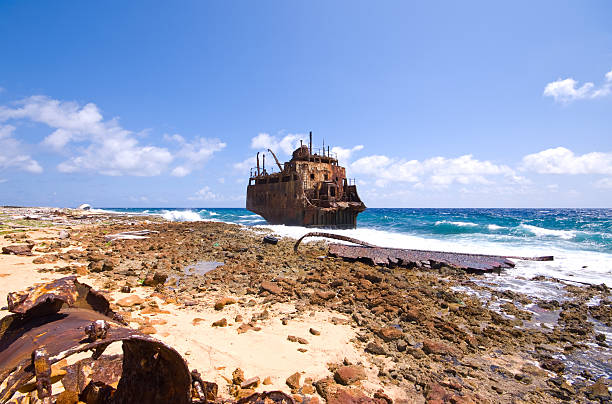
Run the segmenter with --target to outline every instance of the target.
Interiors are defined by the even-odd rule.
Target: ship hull
[[[335,228],[356,228],[357,216],[365,207],[348,204],[340,207],[314,207],[297,187],[295,182],[254,185],[248,185],[247,194],[246,209],[260,215],[270,224],[279,224],[310,227]]]

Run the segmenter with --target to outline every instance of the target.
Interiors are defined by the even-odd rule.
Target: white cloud
[[[14,168],[33,173],[41,173],[43,169],[38,162],[29,155],[22,152],[22,147],[20,142],[12,136],[15,129],[15,127],[11,125],[0,125],[0,169],[9,168]]]
[[[187,142],[182,136],[176,134],[171,136],[165,135],[166,140],[170,140],[176,142],[180,146],[180,150],[176,153],[176,157],[183,159],[182,164],[174,168],[171,173],[174,176],[182,177],[188,175],[193,171],[201,168],[208,159],[216,152],[225,148],[226,144],[217,139],[212,139],[197,137],[191,142]]]
[[[56,130],[45,138],[43,143],[55,150],[64,150],[72,142],[80,143],[76,154],[58,165],[58,171],[65,172],[91,171],[106,175],[124,175],[149,176],[160,174],[174,158],[167,149],[148,145],[140,145],[133,133],[121,127],[116,119],[105,121],[97,106],[92,103],[81,106],[74,102],[64,102],[44,96],[33,96],[18,102],[16,108],[0,107],[0,121],[25,119],[44,124]]]
[[[203,188],[196,192],[194,196],[187,198],[190,200],[200,200],[205,201],[218,200],[219,196],[213,192],[212,191],[209,186],[204,186]]]
[[[221,140],[198,137],[189,142],[179,135],[167,137],[176,144],[177,150],[173,152],[164,147],[140,144],[138,137],[143,136],[122,128],[117,119],[104,120],[102,113],[96,105],[91,103],[82,106],[75,102],[68,102],[57,100],[44,96],[33,96],[17,102],[13,108],[0,106],[0,122],[11,120],[25,120],[45,124],[55,130],[43,140],[43,144],[55,151],[70,155],[68,159],[58,164],[58,171],[67,173],[87,171],[114,176],[122,175],[151,176],[162,174],[174,160],[180,162],[170,173],[176,176],[184,176],[201,167],[214,153],[223,149],[225,145]],[[38,170],[34,163],[30,162],[27,166],[32,171]]]
[[[300,138],[304,142],[307,136],[302,134],[288,134],[281,138],[276,137],[265,133],[261,133],[251,139],[251,148],[256,149],[263,149],[265,150],[270,149],[276,153],[282,152],[287,155],[291,155],[294,150],[298,148],[300,144]]]
[[[576,155],[569,149],[562,147],[548,149],[523,157],[522,162],[521,169],[527,171],[532,171],[541,174],[612,174],[612,153],[593,152],[581,155]]]
[[[233,166],[236,170],[241,172],[245,172],[256,166],[256,156],[252,156],[241,162],[235,163],[234,162]]]
[[[580,87],[577,81],[571,78],[563,79],[559,79],[546,85],[543,95],[553,97],[557,102],[564,103],[568,103],[575,100],[599,98],[610,94],[612,90],[612,70],[606,74],[604,83],[600,88],[595,88],[595,84],[591,82],[587,82]]]
[[[365,147],[362,145],[357,145],[352,148],[348,149],[339,146],[335,146],[331,148],[331,152],[335,153],[338,160],[341,164],[348,164],[353,153],[361,150]]]
[[[488,177],[503,175],[509,180],[517,182],[524,181],[523,177],[516,176],[514,170],[505,165],[497,165],[489,161],[482,161],[475,159],[470,155],[466,155],[455,158],[435,157],[423,161],[395,159],[380,155],[363,157],[354,162],[350,167],[352,173],[369,175],[374,177],[378,186],[384,186],[392,182],[406,182],[413,183],[418,187],[423,187],[427,184],[440,188],[445,188],[454,183],[463,184],[490,184]]]

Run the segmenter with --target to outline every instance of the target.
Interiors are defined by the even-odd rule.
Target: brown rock
[[[301,344],[309,344],[309,342],[305,339],[300,337],[292,336],[294,335],[290,335],[286,338],[290,341],[293,342],[297,342]]]
[[[216,321],[212,323],[212,326],[215,327],[226,327],[227,325],[227,320],[226,318],[222,318],[222,319]]]
[[[314,384],[316,389],[318,393],[323,399],[327,400],[333,394],[338,390],[338,386],[331,377],[326,377],[315,382]]]
[[[237,323],[239,323],[243,321],[243,319],[242,315],[238,314],[237,316],[236,314],[235,321]]]
[[[357,381],[366,379],[365,369],[361,366],[355,365],[350,365],[348,366],[342,366],[336,370],[334,374],[334,378],[337,383],[344,385],[349,385],[354,383]]]
[[[302,394],[309,395],[310,395],[314,394],[315,390],[315,389],[312,385],[306,384],[300,389]]]
[[[228,297],[224,297],[216,302],[214,306],[215,310],[221,310],[227,305],[233,304],[236,303],[236,300],[232,298]]]
[[[310,334],[317,336],[320,335],[320,331],[317,330],[313,328],[310,328],[309,330]]]
[[[260,378],[256,376],[251,378],[244,381],[240,384],[241,389],[248,389],[253,388],[253,389],[258,387],[260,382]]]
[[[300,385],[300,381],[301,375],[298,371],[290,376],[286,379],[286,384],[292,389],[299,389]]]
[[[192,324],[195,326],[199,324],[201,322],[205,321],[205,319],[201,318],[195,318],[192,320]]]
[[[339,389],[334,393],[330,394],[327,399],[327,404],[357,404],[374,403],[375,401],[365,395],[361,390],[357,389]]]
[[[82,276],[84,276],[88,274],[88,270],[86,266],[77,266],[76,269],[76,274]]]
[[[376,343],[372,342],[369,342],[365,348],[365,351],[372,354],[379,355],[385,355],[386,351],[384,347]]]
[[[425,353],[429,355],[433,354],[440,355],[453,355],[457,352],[451,347],[443,343],[430,340],[424,340],[422,349]]]
[[[238,334],[241,334],[253,329],[253,328],[254,327],[247,323],[242,323],[237,329]]]
[[[33,244],[21,244],[19,245],[13,245],[2,247],[2,254],[6,254],[19,255],[29,256],[33,255],[31,251],[33,247]]]
[[[79,397],[77,392],[73,391],[64,391],[58,395],[56,400],[56,404],[77,404],[79,401]]]
[[[245,378],[243,370],[239,368],[236,368],[232,373],[232,383],[236,385],[241,385],[245,380]]]
[[[387,342],[401,338],[403,335],[402,331],[395,327],[386,327],[381,329],[376,333],[383,339],[383,340]]]
[[[269,385],[272,384],[272,381],[270,376],[269,376],[265,378],[262,383],[265,385]]]
[[[154,287],[161,284],[163,285],[166,281],[167,279],[167,275],[159,272],[149,272],[146,276],[143,282],[143,285],[146,286]]]
[[[144,303],[144,299],[136,295],[131,295],[126,297],[125,297],[116,302],[117,305],[124,307],[131,307],[137,305],[141,305]]]
[[[329,300],[335,297],[336,295],[337,294],[333,291],[317,291],[315,295],[324,300]]]
[[[548,359],[545,359],[540,362],[540,366],[544,369],[552,371],[556,373],[561,373],[565,370],[565,366],[563,362],[560,360],[552,358]]]
[[[261,284],[261,290],[264,291],[277,295],[282,293],[282,288],[275,283],[268,281],[263,281]]]
[[[151,325],[146,325],[139,328],[139,331],[144,334],[156,334],[157,332],[157,330]]]
[[[58,261],[58,256],[54,254],[45,254],[34,259],[33,262],[35,264],[47,264],[54,263]]]

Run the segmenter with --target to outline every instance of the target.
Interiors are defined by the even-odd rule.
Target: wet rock
[[[551,358],[547,359],[544,359],[540,361],[540,366],[544,369],[552,371],[556,373],[561,373],[565,370],[565,366],[563,362],[558,359]]]
[[[2,254],[12,255],[16,255],[29,256],[33,255],[32,252],[33,244],[24,244],[22,245],[11,245],[3,247],[2,248]]]
[[[131,307],[137,305],[141,305],[144,303],[144,299],[136,295],[131,295],[126,297],[125,297],[117,301],[116,304],[122,307]]]
[[[222,319],[216,321],[212,323],[212,326],[215,327],[226,327],[227,325],[227,320],[226,318],[222,318]]]
[[[301,374],[298,371],[290,376],[286,379],[286,383],[292,390],[295,389],[295,390],[299,389],[300,385]]]
[[[589,386],[585,389],[585,393],[589,399],[594,400],[599,400],[600,402],[604,402],[609,401],[612,397],[606,384],[604,379],[601,378],[593,384]]]
[[[348,366],[342,366],[335,371],[334,376],[334,380],[338,383],[344,385],[349,385],[354,383],[360,380],[364,380],[366,377],[365,371],[362,366],[354,365],[350,365]]]
[[[367,352],[376,355],[386,355],[386,351],[384,347],[374,342],[371,342],[366,345],[365,350]]]

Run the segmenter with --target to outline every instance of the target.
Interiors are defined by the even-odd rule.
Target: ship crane
[[[272,155],[275,160],[275,161],[279,168],[280,172],[284,171],[278,159],[274,153],[271,149],[268,149],[268,150]]]

